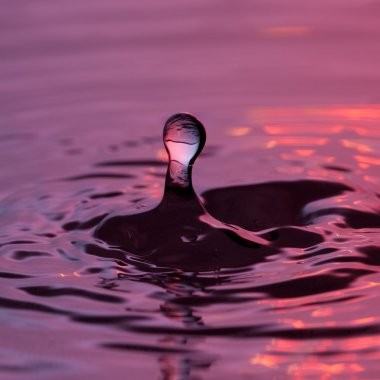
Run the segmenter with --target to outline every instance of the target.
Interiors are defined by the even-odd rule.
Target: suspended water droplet
[[[184,113],[180,113],[174,115],[168,119],[164,127],[163,136],[164,144],[169,156],[169,163],[166,182],[166,187],[173,187],[188,188],[192,186],[191,177],[191,170],[193,163],[204,147],[206,139],[206,134],[205,129],[201,122],[191,115]]]

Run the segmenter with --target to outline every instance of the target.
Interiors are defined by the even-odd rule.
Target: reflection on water
[[[237,173],[229,170],[230,166],[245,172],[246,184],[238,184],[240,176],[231,186],[211,186],[201,195],[205,208],[219,221],[252,231],[260,231],[275,249],[269,252],[246,248],[253,253],[249,263],[238,259],[236,250],[224,242],[226,253],[209,257],[208,250],[188,261],[183,247],[197,244],[190,231],[183,231],[187,237],[174,247],[174,236],[165,235],[164,224],[157,219],[154,207],[162,195],[167,164],[154,158],[161,142],[158,137],[152,154],[150,141],[141,140],[117,154],[110,153],[101,159],[89,153],[86,159],[91,164],[85,172],[81,167],[71,168],[69,177],[38,181],[2,198],[1,270],[2,294],[0,301],[4,311],[4,337],[8,350],[1,368],[5,374],[15,370],[27,373],[53,373],[67,371],[99,355],[103,358],[102,367],[109,372],[132,366],[139,376],[171,379],[229,375],[290,378],[297,379],[371,376],[376,371],[380,348],[380,326],[376,308],[378,287],[380,208],[376,184],[379,178],[371,163],[366,167],[358,166],[356,160],[358,150],[376,160],[379,153],[376,137],[367,142],[346,132],[352,125],[345,119],[340,120],[341,129],[328,134],[324,128],[303,132],[308,122],[323,125],[323,121],[300,111],[289,129],[276,128],[276,111],[269,112],[274,129],[268,129],[264,113],[242,132],[231,134],[231,127],[221,132],[242,142],[205,156],[196,167],[196,189],[199,182],[218,184],[220,180],[219,170],[232,179]],[[159,251],[158,261],[146,256],[125,254],[130,248],[111,247],[92,236],[101,221],[114,210],[126,220],[150,217],[142,222],[146,232],[156,230],[151,248]],[[182,209],[176,227],[191,222],[182,201],[175,211]],[[41,363],[32,348],[36,341],[52,345],[38,350],[46,358]],[[149,359],[145,368],[133,367],[134,358]],[[133,159],[133,154],[143,148],[147,146],[145,159]],[[254,182],[251,172],[256,176],[265,175],[266,181]],[[91,374],[93,369],[85,368],[77,371]],[[123,157],[129,149],[131,160]],[[192,271],[177,269],[187,265]]]
[[[379,296],[380,238],[380,200],[379,196],[380,128],[378,41],[379,25],[375,2],[324,0],[311,4],[255,0],[250,2],[204,1],[102,1],[62,3],[40,0],[33,2],[4,2],[1,14],[0,63],[0,152],[2,185],[0,189],[0,281],[1,333],[0,378],[102,379],[106,378],[177,379],[377,379],[380,346]],[[162,123],[169,114],[184,110],[196,113],[207,125],[208,143],[194,168],[194,190],[189,203],[178,202],[170,209],[173,233],[167,231],[167,219],[157,217],[157,206],[163,198],[168,161],[161,139]],[[127,222],[125,231],[131,232],[131,220],[139,226],[137,240],[147,233],[144,247],[160,253],[157,257],[141,255],[98,235],[102,227],[117,214]],[[270,243],[263,249],[247,244],[253,235]],[[179,184],[188,184],[185,177],[174,176]]]

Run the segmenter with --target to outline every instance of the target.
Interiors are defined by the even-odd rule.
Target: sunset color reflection
[[[378,380],[380,358],[380,48],[379,0],[360,0],[134,1],[109,0],[51,1],[3,1],[0,14],[0,339],[0,379],[115,380]]]

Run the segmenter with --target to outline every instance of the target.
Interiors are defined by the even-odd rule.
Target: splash
[[[196,271],[213,270],[225,267],[237,267],[253,264],[265,256],[274,252],[267,241],[255,233],[235,225],[221,221],[210,215],[200,201],[192,186],[192,168],[196,159],[201,152],[206,142],[206,133],[203,124],[190,114],[180,113],[169,118],[165,124],[163,134],[163,139],[169,158],[164,195],[159,205],[151,210],[143,213],[131,215],[111,215],[96,229],[95,236],[109,244],[113,248],[122,249],[125,253],[140,256],[158,265]]]

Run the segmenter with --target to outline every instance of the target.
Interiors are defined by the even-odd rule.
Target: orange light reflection
[[[305,135],[328,135],[337,134],[350,131],[360,136],[367,137],[380,137],[380,130],[377,123],[380,119],[380,104],[364,104],[362,105],[326,107],[269,107],[255,108],[249,111],[249,117],[255,124],[259,123],[267,134],[272,135],[297,135],[301,134]],[[362,122],[366,122],[364,127]],[[293,124],[296,119],[297,123]]]
[[[309,137],[297,136],[286,136],[282,137],[279,137],[275,140],[270,140],[266,145],[267,148],[271,148],[277,146],[312,146],[316,145],[321,146],[326,144],[329,140],[328,138]]]
[[[364,324],[368,324],[372,323],[376,321],[376,318],[372,317],[366,317],[368,318],[363,318],[357,319],[352,321],[353,324],[357,324],[361,325]]]
[[[250,363],[256,365],[260,365],[264,366],[268,368],[277,368],[280,361],[280,359],[278,356],[270,355],[261,355],[259,354],[254,357],[250,359]]]
[[[268,134],[273,135],[298,134],[301,132],[304,134],[324,134],[322,135],[331,134],[338,134],[342,132],[345,126],[339,125],[307,125],[309,124],[302,125],[296,124],[298,125],[267,125],[263,126],[263,130]]]
[[[74,272],[70,273],[59,273],[58,275],[63,278],[66,277],[80,277],[80,274],[77,272]]]
[[[236,128],[232,128],[228,131],[228,135],[235,137],[239,137],[244,136],[250,133],[251,129],[250,127],[234,127]]]
[[[362,164],[373,165],[380,165],[380,158],[370,157],[366,156],[356,155],[355,157],[354,155],[355,160]]]
[[[266,348],[268,353],[257,354],[250,359],[250,364],[263,366],[269,369],[284,369],[291,379],[300,380],[305,380],[311,378],[315,378],[327,380],[335,379],[338,374],[353,375],[363,372],[365,369],[362,365],[358,363],[358,355],[356,351],[378,346],[379,341],[375,342],[372,337],[364,338],[358,338],[346,339],[342,342],[331,339],[323,339],[312,342],[308,341],[298,341],[282,339],[272,339]],[[332,357],[314,355],[317,353],[321,353],[332,351],[337,353]],[[293,354],[291,359],[289,361],[289,354]]]
[[[311,149],[295,149],[294,152],[297,155],[303,157],[309,157],[315,154],[315,150]]]
[[[330,308],[323,308],[315,310],[311,313],[312,318],[313,317],[327,317],[332,315],[333,313],[332,309]]]
[[[296,119],[294,118],[300,119],[300,116],[304,117],[307,116],[314,119],[317,117],[329,120],[334,119],[342,119],[354,121],[372,120],[376,120],[380,119],[380,104],[365,105],[349,106],[321,107],[270,107],[256,108],[250,111],[250,115],[255,119],[277,120],[282,122],[287,118]]]
[[[331,376],[342,374],[345,373],[350,374],[363,372],[364,368],[360,365],[356,363],[344,363],[328,364],[316,362],[311,358],[308,362],[300,364],[291,364],[288,368],[288,374],[292,375],[294,380],[301,380],[309,378],[309,376],[321,376],[317,379],[323,380],[327,380],[335,378]]]
[[[260,29],[260,33],[266,36],[271,37],[293,37],[304,36],[309,34],[313,31],[310,27],[304,26],[275,26],[277,27],[272,27],[264,28]]]
[[[352,140],[342,139],[341,142],[343,146],[348,148],[352,148],[358,151],[358,152],[365,153],[373,152],[373,149],[369,146],[363,143],[357,142]]]

